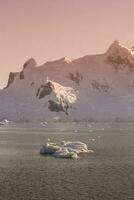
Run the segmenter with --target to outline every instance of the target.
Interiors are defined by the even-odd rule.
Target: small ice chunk
[[[78,141],[74,142],[69,141],[65,142],[67,141],[62,141],[61,145],[64,147],[68,147],[76,150],[80,153],[88,153],[89,151],[86,144]]]
[[[7,123],[11,122],[9,120],[5,119],[4,118],[3,122]]]
[[[53,117],[54,120],[58,120],[62,119],[58,116]]]
[[[95,141],[95,139],[94,138],[90,138],[89,141]]]
[[[71,123],[75,125],[76,123],[77,122],[73,122]]]
[[[0,125],[6,125],[2,122],[0,122]]]
[[[73,152],[71,152],[67,149],[69,148],[63,147],[62,147],[54,153],[54,156],[58,158],[78,158],[78,157],[77,153]]]
[[[87,127],[92,128],[92,125],[91,124],[87,124]]]
[[[48,122],[44,121],[46,122],[43,122],[39,123],[43,126],[49,125],[48,124]]]

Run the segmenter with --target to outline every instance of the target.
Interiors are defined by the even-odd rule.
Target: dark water
[[[131,123],[114,123],[94,124],[90,127],[91,124],[87,123],[78,123],[74,124],[70,123],[51,123],[43,127],[41,124],[9,124],[0,127],[0,200],[134,200],[134,125]],[[88,147],[94,150],[94,154],[90,155],[89,154],[81,155],[79,159],[75,160],[67,159],[59,159],[47,156],[48,157],[44,157],[39,154],[40,147],[47,141],[49,137],[52,141],[59,142],[62,140],[77,140],[87,143]],[[95,141],[90,140],[95,138]]]

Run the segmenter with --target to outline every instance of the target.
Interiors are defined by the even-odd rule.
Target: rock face
[[[104,82],[100,83],[97,81],[93,81],[91,84],[93,88],[93,89],[97,90],[101,92],[108,92],[110,88],[108,84],[106,82],[102,83]]]
[[[24,79],[24,73],[23,69],[20,73],[20,80],[23,79]]]
[[[128,70],[128,72],[132,72],[134,69],[134,60],[133,51],[130,49],[128,49],[120,45],[118,41],[114,41],[114,42],[110,47],[107,52],[107,62],[109,62],[114,67],[116,71],[123,70]]]
[[[51,100],[53,99],[49,99],[48,102],[49,103],[48,108],[51,111],[57,112],[64,111],[67,116],[68,114],[67,110],[69,109],[69,102],[64,95],[64,93],[60,95],[60,91],[56,91],[55,87],[56,87],[54,82],[49,81],[44,85],[42,84],[37,91],[37,92],[36,96],[40,99],[45,98],[45,96],[48,96],[53,93],[55,94],[55,97],[58,93],[57,99]],[[60,86],[61,87],[60,90],[62,90],[62,87]]]
[[[15,78],[19,73],[17,71],[16,73],[10,72],[7,85],[5,88],[6,89],[7,88],[14,82]]]
[[[67,111],[69,107],[68,103],[67,102],[64,106],[63,102],[56,102],[52,100],[47,101],[49,102],[49,106],[48,107],[50,111],[60,112],[61,111],[65,112],[66,115],[68,115],[68,112]]]
[[[73,81],[77,84],[80,85],[80,82],[83,78],[81,74],[78,73],[80,72],[77,72],[74,74],[70,72],[67,76],[67,78],[68,78]]]
[[[54,89],[53,85],[50,81],[48,82],[44,85],[42,84],[38,90],[36,95],[37,97],[38,95],[39,99],[43,98],[47,95],[50,95]]]
[[[36,66],[37,64],[34,58],[31,58],[25,62],[23,66],[23,69],[30,68],[32,68]]]
[[[95,120],[99,121],[112,120],[128,120],[134,120],[134,51],[123,46],[118,41],[114,41],[107,50],[106,53],[98,55],[89,55],[76,59],[62,58],[55,61],[47,62],[39,67],[33,57],[26,61],[19,73],[10,73],[8,83],[5,89],[0,91],[0,119],[5,118],[9,120],[21,121],[42,120],[52,120],[55,118],[62,120],[88,120],[92,121]]]

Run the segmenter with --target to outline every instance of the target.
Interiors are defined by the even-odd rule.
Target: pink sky
[[[0,0],[0,73],[0,87],[5,85],[10,71],[20,71],[24,62],[30,57],[34,57],[39,64],[43,63],[49,60],[53,60],[61,57],[68,56],[75,58],[88,54],[103,53],[108,47],[113,40],[118,39],[122,43],[128,47],[134,46],[134,0]]]

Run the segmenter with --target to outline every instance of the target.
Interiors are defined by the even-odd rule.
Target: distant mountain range
[[[64,58],[46,63],[40,66],[38,66],[35,60],[31,58],[25,63],[21,72],[10,72],[7,86],[2,90],[0,90],[0,120],[5,119],[17,121],[51,120],[58,119],[71,121],[75,120],[104,121],[114,120],[115,121],[127,121],[134,120],[134,53],[133,48],[129,49],[121,45],[118,41],[114,41],[104,54],[94,55],[89,55],[76,59]]]

